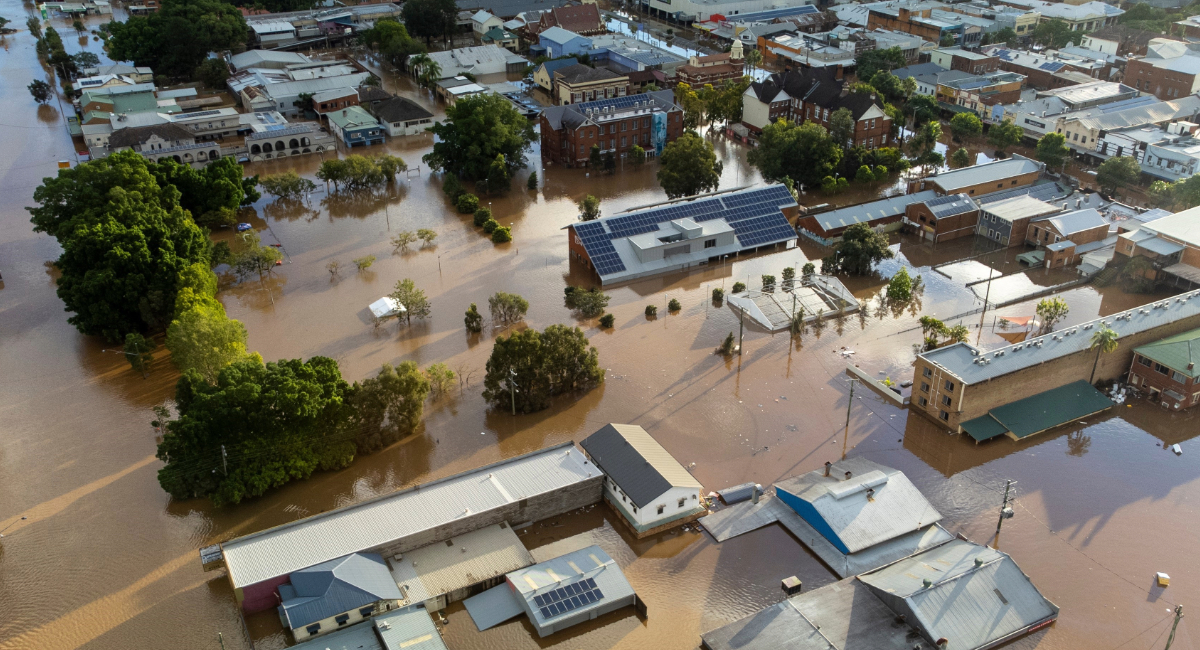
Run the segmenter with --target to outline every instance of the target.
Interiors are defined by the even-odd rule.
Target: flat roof
[[[1024,218],[1033,218],[1059,212],[1063,209],[1058,206],[1039,200],[1027,195],[1023,195],[1009,198],[982,206],[984,211],[1008,222],[1012,222]]]
[[[1123,337],[1142,332],[1200,314],[1200,290],[1196,290],[1111,315],[1099,318],[1025,341],[988,350],[984,350],[966,343],[955,343],[917,356],[969,384],[979,383],[1090,348],[1090,333],[1100,324],[1106,325]]]
[[[504,523],[499,523],[404,553],[401,560],[390,559],[391,574],[397,585],[402,588],[405,600],[410,604],[419,604],[459,589],[465,588],[531,565],[535,561],[510,526]]]
[[[555,492],[591,479],[601,474],[570,441],[427,483],[244,536],[220,544],[233,587],[240,588],[352,553],[366,551],[451,522],[468,513],[479,513],[534,496]]]
[[[956,192],[961,189],[971,186],[989,182],[993,182],[1029,173],[1042,171],[1043,166],[1035,161],[1014,155],[1011,159],[1000,160],[947,172],[942,172],[925,179],[935,183],[946,192]]]
[[[992,58],[995,56],[980,53],[960,48],[943,48],[935,51],[935,52],[946,54],[947,53],[970,60],[982,60]]]
[[[1112,401],[1083,380],[1073,382],[990,410],[988,414],[963,423],[963,427],[977,442],[1006,434],[1018,440],[1108,409],[1114,405]]]

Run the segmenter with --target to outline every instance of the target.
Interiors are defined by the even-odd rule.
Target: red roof
[[[538,28],[538,33],[550,27],[555,26],[580,34],[603,32],[604,28],[597,5],[591,4],[568,6],[553,8],[542,15]]]

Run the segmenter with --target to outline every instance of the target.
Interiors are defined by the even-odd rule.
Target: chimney
[[[345,108],[342,112],[343,117],[347,117],[348,115],[348,110],[345,110]]]
[[[1081,208],[1082,202],[1082,198],[1077,198],[1076,203],[1076,207],[1077,209]]]
[[[866,492],[866,496],[868,500],[869,501],[873,501],[873,496],[875,492],[873,488],[868,488]]]
[[[845,480],[850,480],[852,476],[852,472],[847,470],[844,474]]]
[[[830,476],[830,471],[832,463],[827,461],[824,466],[825,470],[824,469],[824,474],[825,478]]]
[[[836,68],[835,77],[836,80],[843,80],[843,64],[838,64]]]

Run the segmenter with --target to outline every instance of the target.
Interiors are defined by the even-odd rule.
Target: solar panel
[[[597,602],[603,598],[603,594],[592,578],[586,578],[553,590],[534,596],[534,600],[538,605],[539,611],[546,620],[587,606]]]

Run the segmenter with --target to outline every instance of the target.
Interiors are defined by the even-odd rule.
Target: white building
[[[504,22],[502,19],[485,10],[481,10],[472,15],[471,21],[474,34],[477,39],[481,39],[489,30],[495,27],[499,27],[503,28]]]
[[[433,122],[433,114],[411,100],[401,97],[396,97],[377,104],[369,109],[381,123],[390,137],[424,134]]]
[[[604,497],[622,515],[639,538],[688,522],[708,512],[700,484],[689,472],[639,425],[609,424],[581,442],[592,462],[606,474]]]
[[[483,45],[429,53],[429,58],[438,65],[442,79],[469,73],[476,75],[498,74],[510,71],[519,72],[529,65],[528,60],[497,45]]]

